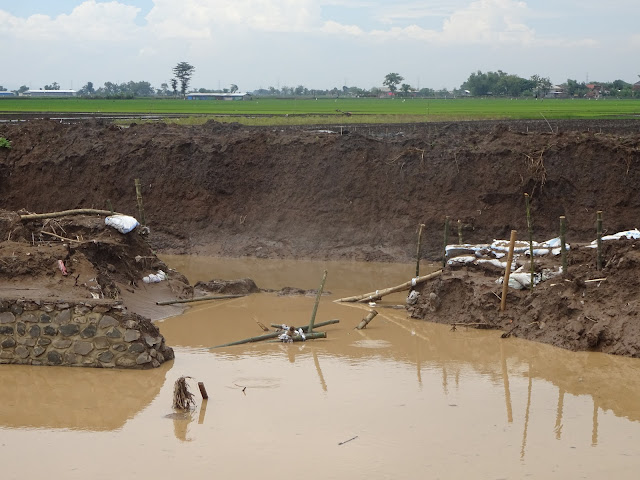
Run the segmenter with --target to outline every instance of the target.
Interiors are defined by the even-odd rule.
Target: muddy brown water
[[[285,261],[168,256],[163,259],[172,267],[186,274],[190,281],[251,276],[261,288],[317,288],[325,268],[329,271],[326,287],[333,294],[322,298],[316,322],[339,317],[341,323],[322,328],[329,338],[298,344],[251,344],[211,350],[207,347],[263,333],[255,322],[307,324],[314,297],[284,297],[263,293],[236,299],[195,304],[185,314],[157,322],[176,355],[176,360],[151,371],[125,371],[1,365],[0,371],[0,453],[3,480],[51,475],[68,479],[134,478],[151,475],[155,478],[266,478],[350,479],[479,478],[636,478],[640,459],[640,360],[599,354],[575,353],[517,339],[500,339],[500,332],[459,329],[408,319],[404,311],[383,307],[403,302],[403,294],[390,297],[376,307],[379,314],[365,331],[352,330],[369,308],[332,303],[333,299],[402,283],[414,274],[413,265]],[[187,414],[174,412],[171,407],[173,384],[180,375],[191,375],[190,385],[197,398],[197,409]],[[211,398],[205,403],[200,399],[195,382],[204,382]]]

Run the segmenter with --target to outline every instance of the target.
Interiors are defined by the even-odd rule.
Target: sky
[[[236,84],[241,91],[283,86],[328,89],[345,85],[368,89],[381,86],[386,73],[399,73],[412,88],[458,89],[473,71],[502,71],[528,78],[537,73],[558,85],[570,78],[580,81],[612,81],[618,79],[635,84],[640,74],[640,0],[409,0],[85,0],[0,0],[0,85],[11,90],[24,85],[34,89],[56,82],[64,89],[79,89],[91,80],[96,88],[107,82],[148,81],[156,88],[172,79],[172,68],[183,60],[196,67],[190,87],[216,89]]]

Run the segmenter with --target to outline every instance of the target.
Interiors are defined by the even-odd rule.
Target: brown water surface
[[[636,479],[640,461],[640,361],[591,353],[574,353],[513,338],[501,340],[499,332],[458,329],[408,319],[404,311],[383,307],[403,303],[404,295],[396,294],[375,307],[379,314],[362,332],[353,329],[370,307],[332,303],[338,297],[367,292],[405,282],[415,273],[413,265],[278,261],[169,256],[163,259],[172,267],[186,274],[191,281],[251,276],[261,288],[318,288],[325,267],[329,273],[325,289],[333,293],[322,298],[316,322],[339,317],[341,323],[322,328],[329,338],[294,344],[264,343],[213,349],[207,347],[262,334],[257,323],[308,324],[315,297],[283,297],[266,292],[236,299],[194,304],[185,314],[157,322],[169,345],[174,346],[177,359],[149,372],[2,365],[0,369],[0,455],[3,479],[49,477],[70,479],[153,478],[222,478],[393,479],[600,478]],[[190,385],[197,398],[197,409],[184,415],[171,409],[173,384],[180,375],[191,375]],[[204,381],[211,399],[202,402],[195,382]]]

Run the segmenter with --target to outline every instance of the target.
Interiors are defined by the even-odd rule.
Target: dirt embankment
[[[349,127],[350,131],[324,128],[248,128],[211,122],[195,128],[158,124],[131,125],[126,128],[94,121],[70,126],[45,120],[24,123],[0,125],[0,135],[12,140],[12,149],[0,149],[0,209],[42,212],[81,208],[112,208],[136,216],[134,179],[141,178],[150,242],[163,251],[239,256],[406,261],[413,258],[418,224],[425,223],[424,255],[436,259],[442,253],[442,227],[445,215],[462,222],[463,241],[481,243],[508,236],[510,230],[526,231],[523,193],[531,195],[536,241],[557,236],[559,215],[567,216],[569,241],[573,244],[594,239],[595,212],[603,209],[607,233],[635,228],[640,214],[640,198],[635,190],[640,182],[640,121],[554,122],[469,122],[442,124]],[[447,271],[442,279],[424,287],[412,315],[446,323],[484,323],[517,335],[573,349],[589,349],[639,357],[640,331],[636,326],[636,279],[640,264],[634,242],[607,245],[605,271],[594,272],[594,250],[572,249],[568,277],[540,285],[533,293],[509,291],[509,312],[498,315],[495,276],[466,269]],[[119,250],[126,247],[108,231],[87,219],[62,224],[65,238],[89,230],[94,241],[68,246],[39,244],[33,257],[27,251],[42,225],[25,225],[7,213],[0,233],[7,235],[1,249],[3,281],[28,278],[32,271],[60,285],[51,269],[58,257],[86,266],[86,279],[95,277],[103,295],[118,287],[126,296],[126,285],[157,265],[136,266],[131,260],[135,255],[154,258],[145,244],[133,239],[126,256]],[[24,247],[24,263],[5,268]],[[583,283],[601,276],[608,280]]]
[[[51,211],[82,207],[108,208],[108,201],[120,212],[136,215],[134,178],[141,178],[147,219],[155,245],[166,250],[234,256],[340,258],[367,260],[408,260],[414,255],[417,224],[426,223],[424,254],[435,258],[441,253],[443,216],[462,220],[464,241],[485,242],[494,238],[507,238],[510,229],[525,230],[523,192],[531,194],[537,239],[555,237],[559,215],[567,215],[570,241],[592,240],[596,209],[604,210],[607,231],[617,231],[633,227],[640,212],[640,199],[633,190],[640,182],[640,121],[552,122],[553,134],[546,122],[468,122],[439,124],[351,127],[347,134],[327,133],[324,128],[249,128],[210,122],[200,127],[183,127],[161,124],[131,125],[128,129],[97,122],[69,125],[48,121],[0,125],[0,135],[12,140],[13,149],[0,149],[0,207],[9,210]]]

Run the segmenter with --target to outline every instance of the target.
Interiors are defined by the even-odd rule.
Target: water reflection
[[[306,448],[322,452],[323,463],[309,471],[307,457],[293,458],[288,466],[310,478],[414,478],[425,475],[436,478],[469,478],[469,472],[481,472],[479,478],[600,478],[604,469],[619,478],[635,478],[628,469],[640,462],[640,447],[632,440],[640,434],[640,361],[591,353],[574,353],[514,338],[500,339],[500,333],[461,328],[453,333],[448,327],[409,319],[403,311],[382,307],[403,301],[401,294],[385,301],[365,331],[354,330],[367,307],[335,304],[331,299],[404,282],[402,265],[386,265],[381,281],[373,269],[363,274],[357,265],[343,265],[340,275],[329,275],[326,287],[335,293],[322,299],[316,322],[340,317],[340,323],[321,328],[329,338],[300,344],[250,344],[210,350],[210,346],[261,334],[255,322],[299,324],[307,323],[314,299],[264,294],[194,306],[181,316],[164,320],[157,324],[176,352],[176,361],[151,371],[138,372],[8,366],[0,367],[0,428],[8,446],[3,452],[10,469],[29,462],[19,461],[23,442],[39,447],[40,436],[29,435],[28,428],[50,429],[49,438],[81,450],[86,438],[57,432],[69,428],[115,433],[117,442],[91,435],[91,446],[126,459],[131,445],[146,444],[125,467],[135,473],[137,464],[155,464],[164,479],[187,473],[197,477],[208,464],[218,475],[275,478],[264,467],[278,462],[281,452]],[[166,420],[175,379],[184,374],[206,383],[210,401],[198,400],[198,410]],[[326,264],[309,262],[295,268],[297,280],[278,285],[265,274],[260,286],[275,289],[287,284],[302,288],[316,288]],[[249,276],[256,263],[236,260],[235,275],[226,275],[230,260],[207,278]],[[275,263],[266,269],[277,279],[286,277],[288,265]],[[100,478],[98,467],[84,465],[83,474],[67,478]],[[45,473],[45,468],[30,464],[22,473],[29,477]],[[338,442],[357,436],[357,440],[338,447]]]

